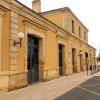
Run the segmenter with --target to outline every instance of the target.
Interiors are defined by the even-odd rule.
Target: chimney
[[[33,10],[38,13],[42,12],[41,11],[41,1],[39,0],[34,0],[32,3],[32,10]]]

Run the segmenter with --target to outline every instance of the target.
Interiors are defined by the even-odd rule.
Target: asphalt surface
[[[94,77],[81,84],[70,91],[55,99],[56,100],[100,100],[100,76],[94,76]]]

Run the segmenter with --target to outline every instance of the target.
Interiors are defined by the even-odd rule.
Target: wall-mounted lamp
[[[19,31],[18,36],[19,41],[14,40],[14,45],[15,47],[18,43],[19,44],[21,49],[22,44],[22,40],[24,37],[24,33],[20,32]]]

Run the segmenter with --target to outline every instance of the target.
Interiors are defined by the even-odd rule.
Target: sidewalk
[[[78,73],[71,75],[67,76],[63,76],[58,79],[57,79],[50,81],[46,82],[42,82],[29,86],[28,87],[17,90],[2,94],[0,94],[0,100],[53,100],[57,97],[72,89],[83,82],[93,77],[94,76],[100,76],[100,72],[96,73],[97,74],[87,76],[87,72],[80,72],[82,73]]]

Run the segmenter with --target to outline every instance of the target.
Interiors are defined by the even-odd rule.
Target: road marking
[[[79,88],[83,90],[91,93],[96,95],[100,96],[100,93],[97,93],[87,89],[80,86],[76,87]]]
[[[79,85],[82,86],[99,86],[100,84],[96,84],[94,85]]]

